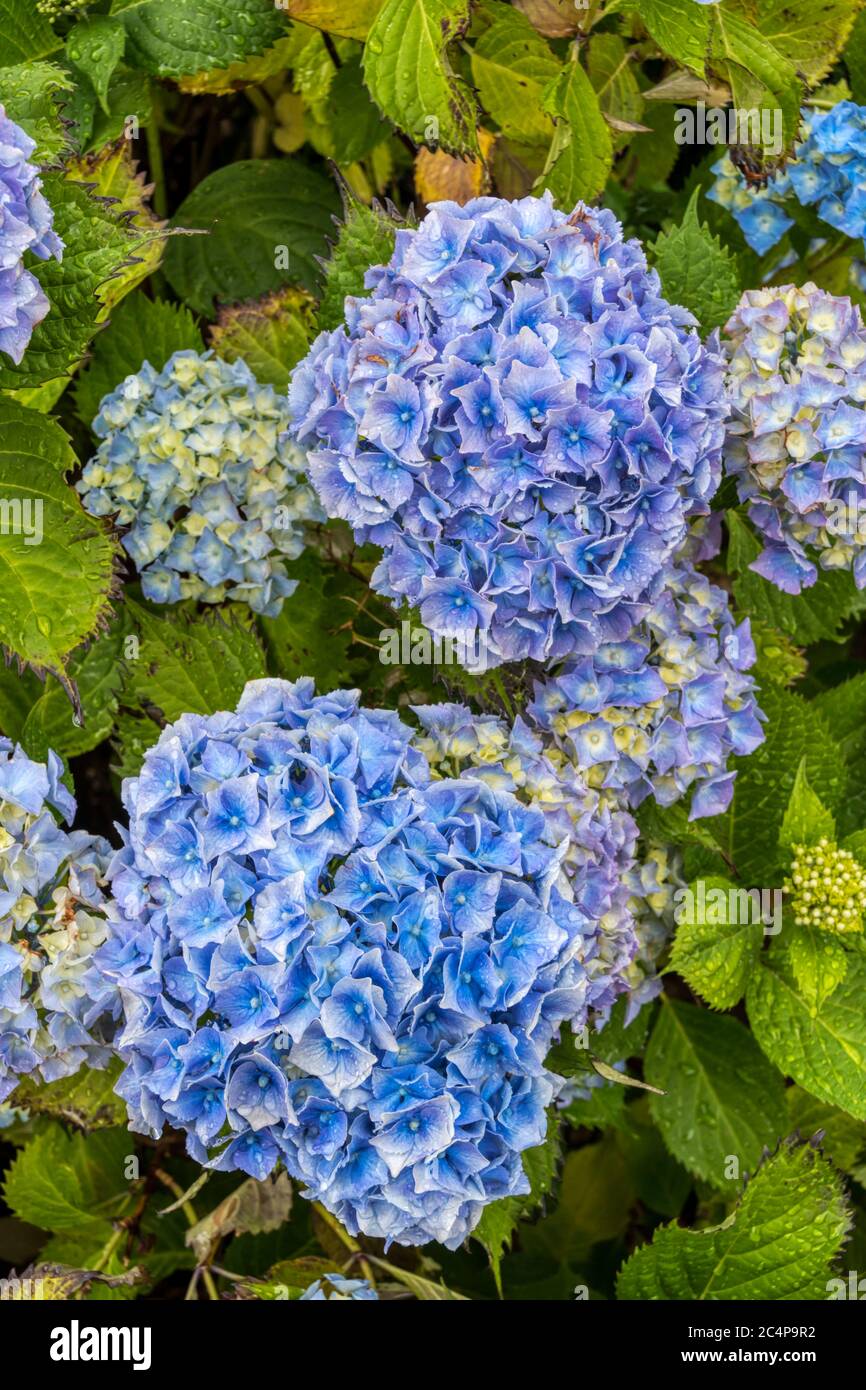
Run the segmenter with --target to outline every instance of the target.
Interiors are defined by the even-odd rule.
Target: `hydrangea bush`
[[[861,1],[671,0],[576,6],[563,0],[291,0],[1,0],[0,96],[0,1300],[164,1302],[611,1300],[650,1303],[657,1355],[684,1344],[667,1333],[665,1303],[853,1299],[866,1204],[865,526],[864,12]],[[206,1374],[216,1340],[174,1337],[172,1371]],[[580,1340],[580,1374],[610,1375],[602,1324]],[[52,1317],[72,1356],[95,1329]],[[618,1358],[644,1372],[640,1319]]]

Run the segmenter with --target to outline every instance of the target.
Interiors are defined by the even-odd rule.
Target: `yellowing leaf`
[[[489,184],[489,175],[486,162],[496,137],[488,131],[478,130],[478,138],[482,159],[459,158],[447,154],[441,150],[432,151],[423,146],[415,159],[415,185],[419,198],[425,203],[448,199],[463,205],[471,199],[487,191]]]
[[[356,39],[365,39],[375,18],[382,6],[383,0],[286,0],[282,7],[291,18],[338,36]]]

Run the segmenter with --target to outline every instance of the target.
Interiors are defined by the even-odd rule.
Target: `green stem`
[[[149,177],[154,186],[152,198],[154,210],[160,219],[165,219],[168,215],[164,166],[158,112],[155,105],[152,118],[146,126],[146,139],[148,159]]]
[[[348,1233],[337,1219],[320,1203],[314,1201],[313,1208],[323,1221],[337,1236],[351,1254],[357,1257],[364,1276],[371,1285],[375,1288],[375,1278],[371,1267],[358,1242]]]
[[[205,1266],[199,1266],[194,1272],[187,1294],[190,1296],[190,1291],[194,1292],[198,1276],[200,1270],[209,1298],[216,1301],[220,1298],[216,1286],[209,1268]],[[184,1190],[169,1173],[160,1168],[155,1171],[155,1176],[179,1199],[184,1199]],[[194,1208],[189,1200],[181,1200],[181,1209],[191,1228],[199,1222]]]
[[[494,670],[491,674],[492,682],[504,705],[506,712],[513,723],[515,716],[515,712],[502,680],[501,676],[498,671]]]

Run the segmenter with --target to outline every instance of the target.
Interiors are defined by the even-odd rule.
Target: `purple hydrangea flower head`
[[[0,737],[0,1103],[11,1094],[23,1074],[49,1081],[74,1073],[82,1063],[99,1067],[108,1063],[112,1005],[92,961],[107,936],[103,887],[110,851],[108,843],[62,825],[75,814],[75,803],[60,779],[63,765],[52,751],[44,763],[34,761],[8,740]]]
[[[748,673],[756,658],[747,618],[736,625],[724,591],[710,583],[688,560],[683,559],[665,576],[665,587],[654,605],[624,641],[601,645],[594,655],[568,664],[550,680],[538,683],[526,715],[534,727],[550,735],[593,787],[618,790],[634,808],[650,795],[661,805],[669,805],[691,791],[690,818],[719,814],[729,805],[736,773],[726,770],[729,755],[751,753],[763,737],[752,677]]]
[[[752,249],[762,256],[772,249],[795,222],[785,205],[793,200],[806,207],[813,206],[821,220],[854,239],[866,235],[866,108],[846,99],[825,110],[805,108],[801,111],[801,137],[787,166],[772,173],[765,186],[757,188],[747,182],[727,153],[711,167],[717,178],[708,196],[731,212]]]
[[[551,1040],[584,1006],[586,972],[578,959],[588,914],[574,898],[562,864],[568,846],[548,844],[544,814],[506,789],[469,776],[436,778],[397,713],[363,708],[353,690],[317,696],[308,681],[251,681],[234,710],[205,717],[185,715],[165,730],[123,792],[130,828],[109,872],[115,900],[111,936],[99,957],[103,978],[120,989],[126,1017],[116,1045],[127,1066],[118,1085],[134,1129],[156,1135],[167,1123],[186,1132],[188,1152],[201,1163],[262,1178],[279,1162],[351,1230],[410,1245],[436,1239],[456,1248],[491,1200],[528,1190],[520,1154],[542,1141],[558,1080],[543,1067]]]
[[[39,260],[62,259],[63,243],[52,228],[53,213],[42,192],[38,168],[29,161],[36,147],[34,142],[7,114],[0,103],[0,351],[6,354],[17,364],[21,361],[35,327],[49,313],[49,303],[37,279],[23,264],[24,253],[29,252]]]
[[[287,406],[270,385],[260,386],[243,360],[228,363],[209,352],[181,351],[158,372],[147,362],[102,401],[92,428],[101,442],[77,486],[86,509],[96,516],[112,516],[125,529],[122,543],[141,575],[143,593],[154,602],[175,602],[189,598],[215,604],[227,598],[248,604],[254,612],[275,617],[297,584],[287,576],[285,560],[297,557],[304,548],[303,523],[323,520],[323,514],[303,472],[303,455],[286,437]]]
[[[785,592],[795,594],[814,583],[820,569],[851,569],[858,588],[866,587],[866,484],[863,473],[866,444],[866,333],[859,309],[847,298],[835,297],[811,285],[784,286],[746,292],[726,327],[725,346],[729,362],[728,393],[733,407],[726,450],[726,468],[736,479],[739,495],[765,546],[752,568]]]
[[[716,336],[702,347],[691,314],[667,303],[637,241],[626,241],[612,213],[579,205],[570,216],[556,210],[548,194],[512,202],[493,197],[434,204],[417,230],[399,230],[391,263],[368,271],[369,298],[347,298],[345,325],[320,335],[294,373],[289,393],[293,435],[310,453],[310,477],[328,514],[349,521],[357,537],[384,550],[372,586],[394,600],[408,599],[434,634],[483,642],[491,665],[528,658],[548,661],[587,651],[628,631],[635,605],[653,601],[665,564],[683,540],[689,518],[703,514],[717,485],[725,411]]]

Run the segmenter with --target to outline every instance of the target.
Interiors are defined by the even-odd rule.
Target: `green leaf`
[[[173,605],[170,613],[164,616],[135,603],[126,601],[140,634],[139,658],[130,664],[130,679],[125,691],[125,703],[131,697],[159,710],[169,723],[185,712],[203,714],[234,709],[247,681],[266,676],[264,654],[245,613],[229,605],[214,613],[197,614],[194,606]]]
[[[861,1162],[866,1146],[866,1127],[838,1108],[820,1101],[798,1086],[787,1087],[786,1096],[789,1112],[789,1129],[793,1133],[797,1130],[804,1140],[810,1140],[821,1134],[820,1146],[823,1153],[845,1172],[851,1172]]]
[[[705,62],[709,43],[711,22],[709,10],[701,8],[695,12],[693,0],[638,0],[627,8],[636,10],[646,28],[662,52],[682,63],[701,76],[705,74]]]
[[[862,0],[761,0],[756,8],[752,0],[736,0],[736,7],[745,21],[752,23],[783,57],[787,59],[806,80],[809,87],[814,87],[828,75],[845,44]]]
[[[728,568],[735,576],[733,590],[739,609],[793,637],[801,646],[836,637],[845,618],[858,609],[860,599],[850,572],[821,571],[815,584],[797,596],[788,595],[748,568],[761,552],[761,545],[741,513],[729,508],[725,518],[729,533]]]
[[[451,1290],[441,1282],[426,1278],[412,1271],[406,1270],[378,1257],[373,1257],[373,1264],[389,1275],[398,1283],[403,1285],[413,1293],[418,1301],[465,1301],[465,1296]]]
[[[791,922],[788,926],[787,941],[791,968],[795,982],[805,1001],[811,1009],[818,1009],[844,979],[847,972],[850,956],[842,942],[830,933],[810,924],[798,924]]]
[[[192,308],[209,317],[213,312],[214,302],[235,303],[260,296],[290,283],[315,291],[321,276],[315,257],[327,253],[326,237],[339,204],[333,185],[321,173],[286,158],[238,161],[210,173],[182,203],[173,220],[174,227],[207,229],[209,236],[173,236],[165,258],[165,274],[176,293]]]
[[[363,158],[380,143],[388,139],[392,129],[383,119],[364,86],[361,55],[354,55],[339,67],[330,85],[327,107],[327,127],[333,143],[333,157],[339,165],[346,165]]]
[[[113,144],[70,161],[67,167],[67,176],[79,180],[91,189],[95,198],[109,200],[112,213],[129,231],[128,258],[107,280],[99,295],[105,306],[100,315],[101,322],[110,310],[139,283],[159,267],[166,241],[165,222],[160,220],[150,207],[148,200],[152,188],[133,156],[131,141],[123,138]]]
[[[791,847],[798,844],[809,845],[816,843],[823,837],[834,841],[836,832],[834,815],[827,810],[810,786],[806,774],[805,756],[800,762],[780,830],[779,839],[780,846]]]
[[[734,1211],[721,1225],[696,1232],[672,1224],[657,1230],[651,1244],[637,1250],[621,1269],[616,1287],[619,1300],[777,1301],[826,1298],[831,1266],[848,1232],[849,1216],[840,1179],[829,1163],[808,1145],[785,1145],[763,1164],[747,1186]]]
[[[471,93],[451,67],[448,52],[449,42],[463,34],[469,19],[469,0],[385,0],[369,31],[363,57],[364,76],[371,95],[382,113],[417,144],[438,145],[454,155],[477,154],[476,113]]]
[[[657,1128],[649,1120],[648,1107],[639,1103],[629,1106],[629,1123],[621,1127],[616,1137],[616,1143],[622,1153],[637,1196],[651,1210],[669,1218],[675,1216],[680,1212],[693,1184],[689,1173],[668,1151]]]
[[[55,229],[65,244],[62,263],[52,260],[33,263],[30,267],[47,295],[51,307],[46,318],[36,327],[20,366],[4,358],[0,367],[0,391],[38,386],[60,377],[68,377],[84,355],[112,293],[111,278],[117,276],[133,254],[138,240],[122,218],[122,210],[91,194],[81,183],[74,182],[55,171],[43,173],[43,191],[54,212]]]
[[[481,35],[471,51],[472,76],[484,110],[491,115],[505,135],[526,144],[538,143],[549,144],[553,134],[552,118],[541,109],[541,93],[559,73],[562,65],[547,43],[518,10],[497,6],[496,19]]]
[[[644,1047],[652,1013],[649,1007],[642,1008],[626,1027],[625,1022],[627,1002],[623,999],[617,1001],[603,1027],[598,1030],[585,1030],[579,1035],[566,1028],[562,1028],[559,1040],[548,1053],[545,1065],[559,1075],[570,1077],[585,1077],[592,1074],[592,1057],[611,1065],[640,1055]]]
[[[109,110],[107,115],[100,106],[95,92],[89,83],[82,81],[70,97],[64,113],[74,124],[77,143],[84,152],[97,151],[121,137],[128,138],[134,134],[136,121],[141,129],[152,121],[152,84],[147,75],[120,64],[109,81],[107,101]]]
[[[803,698],[778,686],[766,685],[760,690],[759,701],[768,717],[765,742],[747,757],[733,760],[737,775],[733,799],[728,811],[706,823],[744,883],[766,885],[778,883],[787,864],[788,855],[779,848],[778,840],[782,819],[803,757],[809,781],[822,803],[834,810],[841,804],[845,788],[845,771],[840,752],[821,713]]]
[[[114,756],[112,762],[112,771],[121,779],[138,775],[141,770],[145,752],[157,742],[161,731],[160,725],[153,718],[121,712],[116,721],[112,740]]]
[[[319,329],[333,329],[343,320],[345,296],[365,297],[369,293],[364,284],[365,272],[373,265],[388,263],[393,252],[397,223],[376,206],[369,208],[352,198],[347,204],[336,242],[324,269],[324,283],[319,310]]]
[[[569,212],[579,200],[593,202],[604,189],[612,165],[613,145],[611,133],[602,113],[598,97],[587,75],[576,60],[566,65],[562,72],[544,91],[542,101],[543,108],[557,119],[545,170],[538,184],[540,188],[549,189],[562,208]]]
[[[860,10],[855,19],[843,55],[848,73],[852,97],[859,104],[866,104],[866,11]]]
[[[324,570],[315,554],[308,550],[297,560],[287,564],[287,574],[299,584],[296,590],[285,602],[278,617],[259,619],[272,673],[292,681],[303,675],[311,675],[320,690],[332,689],[350,680],[349,651],[350,636],[344,627],[353,610],[346,597],[346,590],[336,587],[338,581]]]
[[[620,1238],[629,1224],[629,1212],[635,1196],[627,1164],[614,1136],[605,1136],[600,1140],[567,1154],[558,1188],[556,1207],[551,1214],[522,1232],[521,1244],[526,1253],[563,1266],[584,1259],[592,1244]]]
[[[711,38],[711,49],[714,60],[723,62],[732,90],[735,107],[748,109],[756,105],[767,107],[774,103],[781,110],[785,148],[792,144],[798,132],[803,91],[793,64],[773,47],[766,37],[755,28],[754,24],[741,19],[727,8],[714,6],[712,14],[713,26]],[[755,83],[759,84],[774,101],[754,101]]]
[[[37,143],[33,158],[41,164],[52,162],[67,149],[69,142],[67,131],[61,119],[58,98],[62,94],[71,92],[74,86],[67,73],[52,63],[42,62],[32,62],[25,64],[0,68],[0,100],[8,117],[16,122]]]
[[[866,822],[866,779],[860,773],[866,754],[866,674],[860,674],[820,694],[814,699],[813,706],[827,722],[839,744],[845,763],[857,773],[849,778],[848,794],[838,810],[837,820],[839,833],[843,835],[855,832]]]
[[[285,24],[280,9],[270,0],[243,0],[242,9],[235,15],[228,13],[224,0],[151,0],[146,4],[126,9],[123,19],[127,35],[127,59],[130,64],[160,78],[177,78],[213,69],[223,69],[252,56],[261,54],[285,35]]]
[[[305,354],[312,335],[313,311],[310,299],[301,291],[287,287],[257,301],[220,311],[216,325],[210,329],[210,344],[219,356],[229,361],[244,360],[259,382],[271,384],[281,393],[286,393],[292,368]]]
[[[76,379],[73,389],[76,411],[80,419],[89,426],[97,415],[102,399],[129,375],[139,371],[146,360],[159,371],[175,352],[186,350],[203,351],[204,345],[194,318],[188,309],[159,299],[151,299],[138,290],[122,302],[112,314],[108,326],[95,339],[91,363]]]
[[[866,1120],[866,1015],[862,1006],[866,987],[866,958],[851,954],[844,980],[817,1005],[796,982],[789,946],[780,941],[775,944],[750,982],[745,1003],[754,1036],[771,1061],[811,1094],[846,1111],[857,1119]]]
[[[127,1120],[126,1104],[114,1093],[114,1087],[122,1070],[122,1063],[116,1060],[105,1070],[85,1068],[74,1075],[49,1083],[32,1081],[28,1076],[20,1081],[9,1102],[16,1107],[28,1110],[31,1114],[52,1116],[86,1132],[125,1125]]]
[[[760,910],[746,892],[727,878],[713,877],[690,884],[687,914],[682,907],[677,912],[678,924],[668,967],[682,976],[690,987],[704,998],[714,1009],[725,1010],[732,1008],[742,998],[748,979],[758,960],[763,942],[763,926],[760,920]]]
[[[48,1231],[73,1234],[84,1241],[105,1242],[112,1234],[111,1222],[131,1193],[124,1172],[126,1158],[134,1151],[130,1135],[123,1129],[104,1130],[85,1137],[79,1134],[68,1135],[56,1124],[39,1134],[21,1150],[7,1172],[4,1188],[5,1201],[17,1217]]]
[[[246,1300],[274,1301],[295,1300],[312,1284],[333,1271],[333,1260],[312,1256],[305,1256],[297,1259],[281,1261],[271,1267],[263,1278],[245,1278],[235,1283],[232,1290],[234,1296]]]
[[[526,1151],[522,1156],[522,1163],[531,1188],[527,1196],[503,1198],[486,1206],[472,1234],[484,1247],[487,1252],[497,1286],[501,1294],[501,1264],[504,1251],[508,1247],[521,1220],[535,1212],[552,1189],[561,1156],[560,1127],[558,1114],[554,1110],[549,1117],[547,1138],[543,1145]]]
[[[63,476],[78,465],[66,434],[54,421],[8,400],[0,402],[0,498],[11,529],[0,528],[0,586],[5,600],[0,607],[0,643],[21,660],[60,676],[70,652],[95,631],[105,612],[112,581],[114,545],[103,525],[85,513],[77,495]]]
[[[36,11],[32,0],[0,0],[0,30],[3,40],[0,50],[0,68],[43,58],[57,51],[62,46],[47,20]]]
[[[50,748],[66,759],[92,750],[111,735],[118,706],[118,697],[124,674],[123,661],[124,626],[118,621],[111,630],[94,639],[86,651],[76,654],[69,663],[67,677],[77,688],[81,709],[80,714],[73,710],[66,691],[54,677],[49,676],[32,705],[19,736],[22,745],[31,757],[44,761]]]
[[[756,1169],[764,1147],[774,1145],[787,1130],[783,1080],[765,1058],[751,1035],[738,1021],[683,1002],[665,999],[647,1049],[644,1071],[648,1081],[667,1092],[663,1097],[651,1097],[651,1111],[671,1153],[692,1172],[721,1189],[732,1181],[727,1171],[731,1157],[738,1161],[737,1175]]]
[[[588,74],[598,97],[601,110],[609,121],[643,125],[643,111],[644,103],[637,78],[633,52],[616,34],[596,33],[591,37],[587,52]],[[616,148],[622,148],[633,138],[634,132],[621,132],[613,137]]]
[[[110,80],[123,55],[126,39],[126,31],[121,20],[112,16],[96,15],[79,20],[69,32],[66,42],[66,55],[73,67],[89,79],[103,111],[109,115],[108,93]]]
[[[729,250],[698,220],[697,205],[700,189],[695,189],[681,223],[669,231],[664,231],[648,249],[651,263],[659,273],[666,298],[689,309],[697,319],[704,334],[725,323],[735,308],[741,289],[737,262]]]

